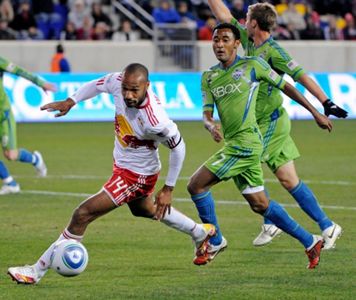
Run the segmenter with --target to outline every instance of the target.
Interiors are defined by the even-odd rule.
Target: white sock
[[[170,214],[166,213],[165,217],[161,221],[166,224],[168,226],[190,235],[194,240],[199,239],[202,235],[206,235],[202,225],[195,222],[194,221],[177,210],[171,206],[171,210]]]
[[[8,177],[3,179],[3,183],[5,184],[9,184],[10,183],[14,180],[12,176],[8,176]]]
[[[35,269],[41,278],[45,273],[46,273],[50,266],[51,255],[52,255],[55,245],[59,242],[65,239],[72,239],[76,240],[80,242],[84,236],[80,236],[76,235],[70,233],[67,228],[66,228],[55,242],[50,245],[50,246],[42,255],[34,265]]]

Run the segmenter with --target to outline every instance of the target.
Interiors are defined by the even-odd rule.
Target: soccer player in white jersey
[[[175,123],[170,120],[157,97],[149,87],[148,72],[147,68],[140,64],[135,63],[127,66],[122,73],[112,73],[100,79],[89,82],[80,88],[70,97],[63,101],[53,102],[45,105],[40,109],[50,111],[57,111],[56,118],[65,115],[78,102],[89,99],[103,92],[112,94],[115,102],[115,137],[113,174],[100,191],[83,202],[75,209],[69,224],[58,238],[42,255],[34,265],[8,268],[8,273],[17,283],[32,284],[38,283],[50,267],[50,258],[56,243],[67,238],[81,241],[88,225],[97,218],[126,203],[134,216],[143,217],[159,220],[167,225],[191,236],[195,244],[197,255],[205,250],[209,239],[216,233],[214,225],[208,224],[198,224],[172,207],[171,208],[172,192],[184,161],[185,151],[185,144]],[[160,142],[171,150],[170,154],[168,174],[164,185],[157,193],[154,200],[152,195],[161,167],[157,149]]]

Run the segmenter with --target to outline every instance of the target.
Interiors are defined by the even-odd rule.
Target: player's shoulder
[[[203,74],[208,74],[212,72],[214,72],[220,69],[220,65],[218,64],[216,64],[212,66],[207,69],[203,70],[202,74],[205,75]]]
[[[162,104],[162,102],[152,89],[153,88],[149,88],[147,91],[147,101],[142,108],[143,109],[143,113],[147,115],[150,125],[154,127],[161,123],[163,123],[169,120],[168,114],[166,113],[165,109]]]
[[[121,72],[114,72],[112,73],[108,73],[105,77],[108,81],[119,82],[121,83],[123,77],[123,73]]]
[[[210,67],[202,72],[202,80],[211,79],[211,77],[212,77],[216,76],[219,71],[221,71],[220,64],[217,64]]]
[[[275,58],[280,58],[285,60],[288,61],[292,58],[291,57],[287,50],[283,47],[275,40],[272,38],[270,38],[267,44],[269,48],[268,50],[270,55],[272,59]]]
[[[96,83],[97,86],[101,86],[105,85],[111,89],[117,90],[116,89],[121,87],[122,77],[122,73],[120,72],[115,72],[113,73],[109,73],[98,79]]]
[[[243,56],[245,57],[241,57],[240,59],[242,63],[245,63],[253,67],[261,67],[264,69],[270,69],[270,67],[268,63],[263,59],[259,57],[255,56]]]

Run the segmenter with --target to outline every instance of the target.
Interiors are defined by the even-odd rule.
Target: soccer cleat
[[[227,248],[227,241],[223,236],[222,238],[222,242],[218,245],[213,245],[209,243],[208,243],[206,251],[203,253],[197,253],[196,257],[194,258],[193,263],[196,265],[204,265],[212,261],[216,256]]]
[[[342,233],[342,227],[335,223],[333,223],[333,225],[327,228],[322,232],[322,236],[325,242],[324,245],[323,249],[326,250],[332,249],[335,248],[335,243],[338,238],[340,238],[340,237]]]
[[[37,158],[38,159],[36,164],[34,165],[36,169],[37,173],[39,177],[46,177],[47,175],[47,169],[46,164],[45,164],[42,156],[40,152],[36,151],[34,151],[34,154]]]
[[[271,242],[273,238],[274,238],[282,233],[282,232],[283,231],[273,224],[263,224],[262,226],[262,230],[260,233],[253,242],[253,245],[256,246],[263,246]]]
[[[314,242],[310,250],[305,250],[306,255],[307,254],[309,261],[309,263],[307,267],[309,269],[313,269],[319,264],[321,251],[324,245],[324,241],[322,237],[314,235],[313,238],[314,238]]]
[[[215,235],[216,233],[216,229],[214,225],[212,224],[202,224],[202,226],[204,230],[204,235],[201,239],[195,240],[194,241],[195,245],[195,249],[196,255],[198,255],[205,252],[208,244],[209,239]]]
[[[19,184],[15,183],[17,184],[15,185],[4,184],[1,188],[0,191],[0,195],[4,195],[18,193],[20,192],[20,188]]]
[[[8,273],[12,279],[18,283],[19,284],[35,284],[39,282],[41,278],[38,274],[33,266],[25,265],[27,266],[17,267],[11,267],[8,269]]]

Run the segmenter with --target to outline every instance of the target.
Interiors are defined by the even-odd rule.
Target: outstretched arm
[[[290,84],[287,82],[282,90],[285,94],[298,103],[308,110],[313,116],[318,125],[323,129],[327,129],[330,132],[332,129],[332,124],[330,120],[325,116],[319,113],[309,101],[295,88]]]
[[[208,4],[212,12],[218,21],[222,23],[230,23],[233,17],[230,11],[223,2],[222,0],[208,0]]]
[[[77,103],[81,101],[89,99],[94,97],[102,92],[97,87],[97,80],[93,80],[85,84],[78,89],[74,94],[63,101],[58,101],[46,104],[41,107],[41,110],[46,110],[50,112],[55,111],[60,111],[54,116],[56,117],[60,117],[66,115],[73,106]]]
[[[348,114],[348,112],[339,107],[330,100],[312,78],[306,74],[304,74],[299,78],[298,82],[304,86],[310,93],[316,97],[323,106],[324,108],[324,112],[326,116],[333,115],[339,118],[346,118]]]
[[[9,61],[2,57],[0,57],[0,69],[24,78],[30,81],[39,86],[45,91],[50,91],[55,92],[57,88],[53,84],[46,82],[40,78],[40,77],[13,63]]]
[[[41,106],[40,110],[45,110],[51,112],[56,111],[60,111],[54,115],[56,116],[54,117],[60,117],[66,115],[72,107],[76,104],[73,99],[69,98],[65,99],[67,100],[52,102],[45,105]]]

